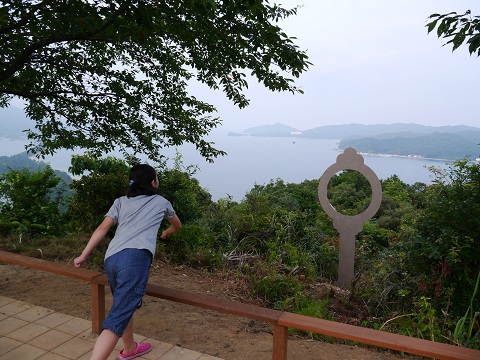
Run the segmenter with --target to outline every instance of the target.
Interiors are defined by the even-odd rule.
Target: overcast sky
[[[247,95],[252,101],[248,108],[240,110],[219,94],[209,94],[202,98],[216,105],[223,122],[222,129],[240,131],[252,126],[271,124],[278,122],[304,130],[324,125],[358,123],[364,124],[413,123],[436,126],[461,124],[480,127],[480,115],[478,109],[480,94],[479,80],[480,70],[480,58],[470,55],[465,45],[453,52],[451,46],[441,46],[447,41],[438,38],[434,33],[427,35],[426,25],[428,16],[434,13],[446,13],[454,11],[462,15],[469,8],[474,15],[480,15],[480,1],[450,0],[302,0],[286,0],[278,2],[288,8],[303,4],[297,15],[279,24],[288,35],[297,37],[296,43],[307,52],[313,66],[295,82],[306,94],[273,93],[264,89],[255,82],[251,83]]]
[[[306,93],[300,94],[270,92],[253,80],[245,94],[251,101],[250,107],[240,110],[221,93],[195,86],[192,89],[197,97],[216,106],[218,114],[223,120],[222,131],[242,131],[250,127],[279,122],[303,130],[325,125],[358,123],[365,124],[413,123],[436,126],[449,125],[467,125],[480,127],[479,101],[480,97],[480,58],[470,55],[465,44],[453,53],[451,45],[443,46],[445,39],[438,39],[435,33],[427,34],[426,24],[430,14],[454,12],[461,14],[470,9],[473,15],[480,15],[480,0],[284,0],[279,2],[286,8],[302,5],[297,14],[279,24],[289,36],[297,37],[296,44],[306,51],[313,66],[295,82]]]

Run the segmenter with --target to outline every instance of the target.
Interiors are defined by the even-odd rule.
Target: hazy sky
[[[297,38],[296,44],[306,51],[313,66],[295,82],[306,93],[300,94],[270,92],[253,80],[245,94],[251,101],[250,107],[241,110],[228,100],[221,91],[214,92],[199,86],[192,86],[195,96],[216,106],[223,123],[220,129],[242,131],[249,127],[279,122],[303,130],[325,125],[359,123],[364,124],[413,123],[436,126],[461,124],[480,127],[479,99],[480,58],[470,55],[465,44],[453,53],[451,45],[443,46],[445,39],[438,39],[435,33],[427,34],[426,24],[431,14],[454,12],[461,14],[470,9],[473,15],[480,15],[480,0],[284,0],[279,2],[286,8],[302,5],[297,14],[279,24],[286,33]]]
[[[479,82],[480,68],[480,58],[470,55],[465,45],[453,52],[451,46],[442,46],[447,40],[438,39],[435,33],[427,34],[426,24],[428,16],[434,13],[446,13],[454,11],[462,15],[469,8],[474,15],[480,15],[480,0],[398,0],[394,1],[376,0],[285,0],[278,3],[287,8],[304,4],[296,16],[279,23],[288,35],[297,37],[296,43],[307,52],[313,66],[295,82],[306,94],[273,93],[264,89],[254,81],[250,85],[247,95],[252,101],[248,108],[240,110],[219,94],[198,94],[204,99],[216,105],[220,116],[224,119],[222,128],[226,130],[243,130],[249,127],[279,122],[303,130],[325,125],[354,123],[371,124],[402,122],[436,126],[461,124],[480,127],[480,116],[478,109],[480,94]]]

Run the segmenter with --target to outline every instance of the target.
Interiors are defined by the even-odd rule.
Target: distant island
[[[354,124],[323,126],[304,131],[279,123],[271,125],[266,125],[248,128],[242,133],[229,133],[229,136],[293,137],[298,138],[321,139],[339,139],[338,149],[343,150],[349,147],[353,147],[360,153],[369,155],[386,156],[396,156],[445,160],[455,160],[467,158],[480,161],[480,128],[462,125],[433,127],[410,123],[402,123],[370,125]]]
[[[245,130],[241,133],[228,133],[229,136],[291,137],[296,138],[321,139],[335,139],[339,141],[338,149],[343,150],[349,147],[355,148],[358,152],[366,155],[387,156],[395,156],[444,160],[455,160],[467,158],[480,161],[480,127],[476,127],[460,125],[454,126],[427,126],[410,123],[378,124],[374,125],[351,124],[322,126],[307,130],[302,130],[279,123],[274,124],[252,127]],[[22,109],[12,107],[7,108],[0,108],[0,140],[17,140],[26,138],[25,130],[32,127],[32,120],[27,119]]]

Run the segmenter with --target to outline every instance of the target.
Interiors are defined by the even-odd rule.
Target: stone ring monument
[[[358,233],[363,230],[363,224],[374,216],[380,207],[382,199],[382,191],[380,182],[377,176],[369,167],[365,165],[363,157],[357,153],[355,149],[351,148],[347,148],[344,152],[338,156],[336,162],[328,168],[321,177],[318,188],[318,196],[322,207],[327,214],[332,218],[334,227],[340,233],[339,257],[339,261],[337,286],[351,290],[351,283],[354,278],[355,238]],[[327,194],[329,181],[335,174],[344,170],[354,170],[364,175],[369,182],[372,190],[372,196],[370,204],[366,210],[358,215],[352,216],[345,215],[338,213],[330,203]]]

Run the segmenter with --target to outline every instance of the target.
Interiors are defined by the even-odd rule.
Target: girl
[[[130,185],[125,196],[116,199],[102,222],[93,233],[88,243],[80,256],[74,259],[74,266],[79,268],[92,251],[100,242],[108,232],[112,225],[118,225],[115,234],[109,245],[105,255],[105,268],[113,297],[113,304],[103,324],[103,330],[97,340],[92,353],[91,360],[107,359],[113,350],[120,336],[125,347],[118,355],[118,359],[133,359],[151,351],[152,347],[149,343],[135,343],[133,336],[133,314],[141,305],[149,275],[149,269],[155,253],[157,234],[162,221],[165,217],[171,225],[162,233],[161,238],[165,239],[181,228],[181,223],[169,201],[157,194],[159,183],[154,169],[150,165],[142,164],[133,166],[130,172]]]

